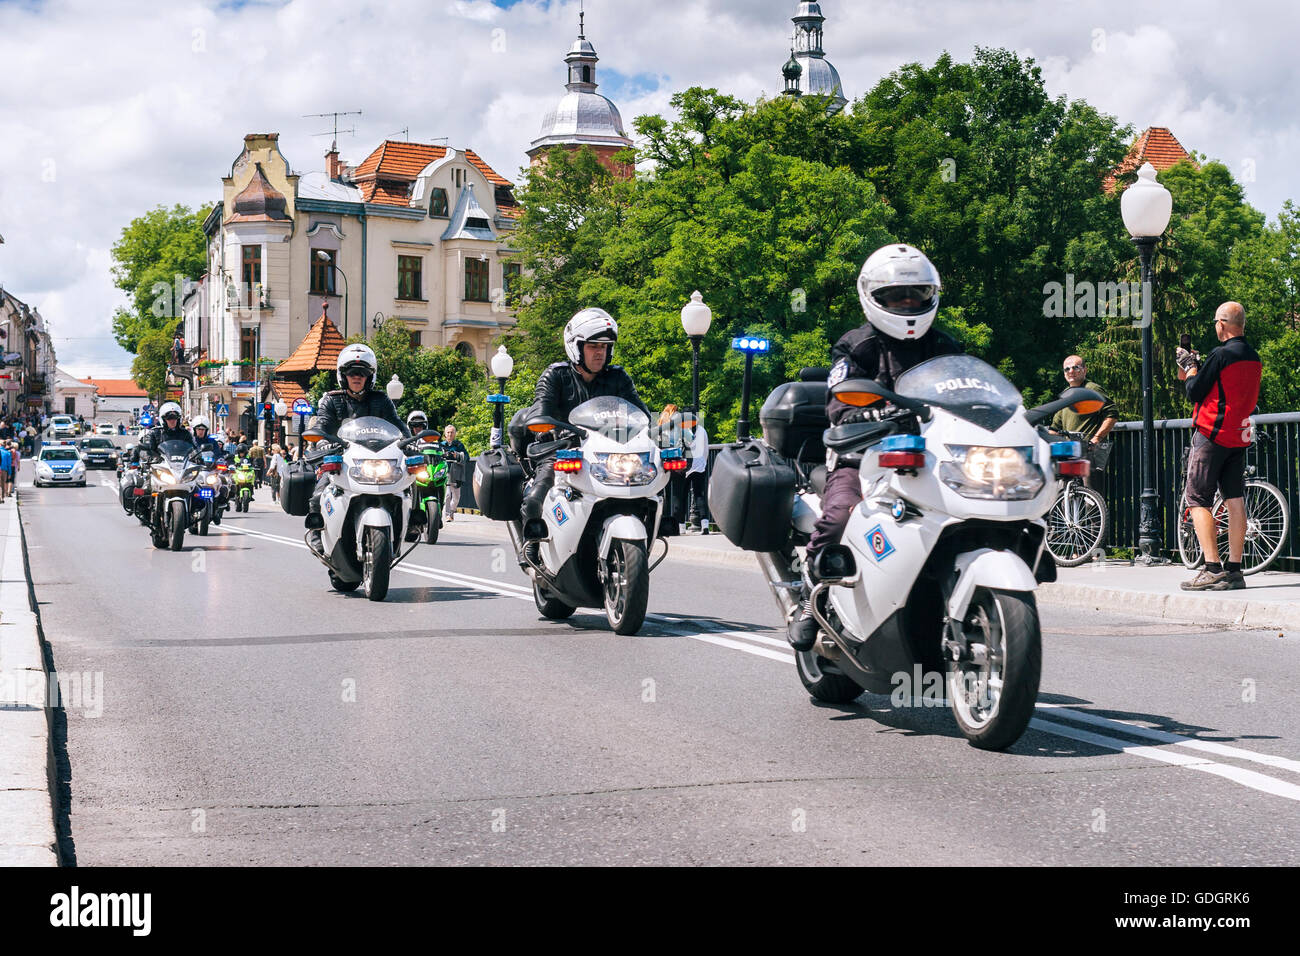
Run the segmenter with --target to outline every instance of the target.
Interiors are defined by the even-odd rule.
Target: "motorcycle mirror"
[[[1072,405],[1073,410],[1082,415],[1091,414],[1098,411],[1102,408],[1104,403],[1099,400],[1086,400],[1077,402]]]

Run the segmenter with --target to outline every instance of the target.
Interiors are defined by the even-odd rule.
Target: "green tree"
[[[131,374],[136,384],[147,391],[151,397],[157,399],[163,395],[166,385],[166,374],[171,355],[172,335],[178,320],[173,320],[160,329],[145,331],[139,341],[137,353],[132,363]]]
[[[192,213],[187,206],[177,205],[170,209],[160,206],[134,219],[125,227],[111,251],[113,283],[130,297],[129,308],[115,310],[113,333],[119,344],[129,352],[137,353],[142,339],[147,333],[174,327],[181,314],[180,296],[184,279],[197,280],[206,271],[206,239],[201,226],[213,208],[209,205]]]

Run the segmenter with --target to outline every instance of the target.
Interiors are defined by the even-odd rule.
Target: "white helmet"
[[[373,350],[364,344],[356,343],[345,347],[341,350],[336,363],[337,380],[340,388],[347,388],[345,373],[349,367],[362,367],[366,372],[367,376],[366,389],[370,388],[373,384],[377,375],[377,359]]]
[[[201,427],[206,429],[211,433],[211,428],[206,416],[199,415],[192,419],[190,426],[191,430],[195,430]]]
[[[585,367],[582,349],[585,342],[594,341],[608,342],[609,346],[606,364],[612,359],[613,345],[618,339],[618,326],[614,319],[603,309],[592,307],[580,311],[573,316],[566,325],[564,331],[564,343],[566,355],[573,364]]]
[[[873,327],[894,338],[902,340],[919,338],[928,332],[937,313],[939,303],[940,277],[932,263],[918,250],[905,244],[893,244],[881,248],[868,257],[860,272],[857,285],[860,301],[867,319]]]
[[[427,428],[428,419],[426,414],[421,410],[414,410],[409,413],[406,419],[406,423],[409,429],[412,426],[413,422],[418,421],[424,422]]]
[[[183,415],[180,406],[174,402],[166,402],[160,407],[158,415],[158,421],[161,422],[170,414],[175,414],[178,419],[182,419]]]

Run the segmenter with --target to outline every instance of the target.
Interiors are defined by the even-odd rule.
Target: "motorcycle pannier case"
[[[731,542],[744,550],[765,552],[782,550],[790,535],[797,476],[792,465],[761,441],[751,438],[722,449],[716,457],[708,487],[709,509],[716,523]]]
[[[281,476],[280,489],[280,499],[283,509],[287,514],[300,517],[308,514],[310,499],[316,486],[316,472],[315,467],[305,462],[292,462],[287,464],[285,471]]]
[[[473,491],[476,504],[484,516],[497,521],[519,520],[525,481],[522,467],[509,449],[503,447],[487,450],[477,458],[473,478]]]
[[[804,462],[822,462],[825,458],[825,449],[822,440],[822,432],[830,425],[826,414],[827,386],[825,382],[800,381],[781,384],[769,394],[759,413],[759,417],[765,441],[783,457]]]

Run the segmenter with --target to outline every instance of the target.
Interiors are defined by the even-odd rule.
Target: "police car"
[[[78,427],[75,419],[67,415],[54,415],[50,420],[51,432],[54,438],[73,437],[77,434]]]
[[[43,445],[35,463],[34,486],[39,487],[63,484],[86,487],[86,465],[74,443],[66,443],[48,443]]]

